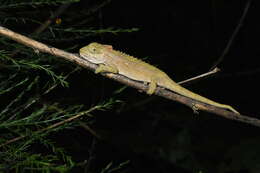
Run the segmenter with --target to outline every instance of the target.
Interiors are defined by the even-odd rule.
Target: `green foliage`
[[[118,28],[119,29],[111,27],[99,29],[92,28],[84,29],[68,28],[64,29],[64,28],[57,27],[53,26],[55,27],[50,28],[50,33],[45,36],[48,37],[44,39],[46,39],[57,38],[59,34],[63,33],[61,35],[69,33],[70,34],[74,34],[74,37],[78,38],[82,38],[82,37],[99,35],[104,34],[112,34],[116,35],[120,33],[129,33],[139,31],[139,29],[137,28],[126,29]],[[59,39],[65,40],[65,38],[61,38]],[[70,38],[66,38],[67,41]]]
[[[129,159],[128,161],[123,162],[118,165],[117,165],[113,167],[113,162],[110,162],[106,167],[102,169],[101,173],[109,173],[116,172],[116,171],[121,169],[129,163]]]
[[[55,97],[55,94],[66,90],[70,90],[70,77],[78,73],[82,69],[60,59],[37,51],[0,36],[0,142],[0,172],[60,172],[58,173],[68,172],[75,167],[79,167],[84,163],[75,160],[65,148],[59,146],[57,141],[51,136],[62,134],[66,130],[72,130],[79,126],[78,120],[79,118],[87,124],[95,121],[94,112],[99,111],[107,111],[120,101],[113,98],[107,98],[95,104],[91,103],[87,104],[81,101],[72,101],[73,98]],[[19,33],[28,35],[39,40],[43,40],[52,41],[53,46],[59,47],[60,45],[66,50],[78,51],[78,47],[77,43],[71,42],[72,44],[55,44],[69,40],[84,39],[89,36],[111,33],[115,35],[124,32],[133,32],[139,30],[136,28],[128,29],[114,28],[110,27],[106,28],[102,28],[91,25],[87,26],[88,21],[86,17],[97,12],[101,8],[110,2],[110,0],[104,1],[94,4],[88,10],[82,9],[82,13],[70,13],[70,10],[64,13],[65,18],[62,18],[60,22],[54,20],[43,32],[34,32],[38,27],[44,24],[46,20],[53,16],[53,12],[60,5],[79,2],[79,0],[38,0],[24,1],[11,0],[7,1],[0,1],[0,23],[8,26],[12,29]],[[124,167],[129,162],[124,162],[118,165],[112,163],[104,168],[101,172],[114,172]],[[43,151],[39,149],[43,147]]]
[[[79,0],[36,0],[38,1],[33,0],[27,1],[23,0],[23,2],[21,2],[13,0],[1,0],[0,3],[1,4],[0,9],[13,8],[19,8],[27,6],[29,6],[37,8],[40,6],[49,5],[49,6],[54,5],[58,5],[68,3],[73,3],[81,1]]]
[[[67,172],[74,166],[74,162],[72,161],[70,157],[67,156],[66,159],[63,164],[59,164],[58,161],[59,163],[60,158],[56,157],[56,155],[45,155],[45,156],[38,154],[29,154],[26,152],[18,152],[20,161],[15,164],[12,164],[0,167],[0,169],[5,170],[12,169],[10,170],[15,170],[14,172],[20,173],[27,172],[33,172],[37,171],[41,172],[48,173],[55,171],[60,173]],[[16,158],[9,158],[12,156],[8,155],[5,155],[5,157],[7,157],[11,160]],[[9,166],[11,166],[7,169],[5,169]]]

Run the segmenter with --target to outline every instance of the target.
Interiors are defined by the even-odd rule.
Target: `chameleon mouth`
[[[84,55],[80,54],[81,57],[85,60],[95,64],[99,64],[104,63],[102,62],[104,61],[100,60],[94,56],[93,55],[84,53]]]

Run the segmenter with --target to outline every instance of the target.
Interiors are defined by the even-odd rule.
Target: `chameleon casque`
[[[218,103],[190,91],[184,88],[175,82],[165,73],[159,69],[141,60],[134,57],[113,49],[111,45],[105,45],[97,43],[90,43],[90,44],[80,49],[79,53],[81,57],[93,63],[98,65],[97,70],[96,68],[95,73],[109,72],[113,73],[117,73],[127,77],[134,80],[143,82],[148,83],[148,87],[147,94],[152,95],[155,91],[157,85],[170,90],[179,94],[197,101],[221,108],[223,108],[239,114],[235,109],[228,105]]]

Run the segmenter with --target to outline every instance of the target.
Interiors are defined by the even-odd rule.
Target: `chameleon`
[[[124,76],[133,80],[140,81],[148,84],[148,88],[146,92],[149,95],[154,94],[157,86],[163,87],[176,93],[192,99],[200,102],[231,111],[235,113],[239,114],[239,112],[229,105],[222,104],[211,100],[207,98],[197,94],[181,86],[174,81],[164,72],[158,68],[143,61],[134,57],[113,49],[112,45],[107,45],[94,42],[86,46],[81,48],[79,51],[80,56],[84,59],[99,66],[95,69],[95,73],[102,73],[106,72],[119,74]]]

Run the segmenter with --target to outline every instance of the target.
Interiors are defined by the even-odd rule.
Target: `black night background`
[[[260,146],[259,128],[245,123],[227,119],[214,114],[201,111],[195,115],[192,109],[179,103],[156,96],[150,96],[131,88],[109,79],[57,57],[40,53],[36,54],[35,51],[0,35],[1,42],[0,47],[0,86],[3,94],[0,93],[0,137],[0,145],[18,136],[27,135],[22,139],[11,143],[0,148],[0,171],[5,172],[29,172],[89,172],[93,173],[118,172],[128,173],[132,172],[223,173],[256,173],[260,171]],[[78,2],[72,1],[61,14],[56,16],[45,30],[37,34],[32,34],[36,28],[57,11],[67,1],[48,1],[37,4],[30,1],[24,1],[25,5],[21,5],[21,1],[0,1],[0,25],[41,42],[76,54],[80,48],[92,42],[112,45],[115,49],[144,60],[161,69],[177,82],[191,78],[210,71],[216,63],[221,72],[183,85],[187,89],[218,102],[231,105],[244,115],[260,119],[259,102],[260,75],[259,20],[260,7],[253,0],[210,0],[206,1],[176,0],[144,1],[138,0],[83,0]],[[51,87],[52,79],[44,70],[28,64],[29,58],[31,63],[51,69],[57,76],[71,74],[65,79],[69,85],[65,86],[56,81],[57,86],[47,94],[43,94],[45,89]],[[109,106],[95,110],[84,116],[52,129],[40,130],[73,116],[82,111],[107,102]],[[16,99],[20,93],[29,91],[26,84],[7,92],[5,84],[15,73],[14,82],[7,85],[13,86],[27,76],[29,81],[38,80],[31,91]],[[37,116],[41,111],[41,117],[29,121],[14,121],[32,115]],[[38,99],[30,105],[27,100]],[[14,61],[7,60],[6,55],[12,57]],[[21,50],[12,56],[15,49]],[[14,151],[19,151],[21,156],[17,156]],[[15,8],[9,4],[16,4]]]

